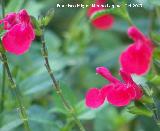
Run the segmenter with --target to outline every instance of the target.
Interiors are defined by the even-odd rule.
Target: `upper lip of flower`
[[[113,76],[112,75],[107,68],[103,67],[97,67],[96,69],[96,73],[100,75],[106,79],[107,80],[111,82],[112,83],[119,83],[120,81],[116,78]]]
[[[124,70],[130,73],[139,75],[143,75],[148,72],[149,68],[150,68],[150,64],[152,60],[152,56],[154,47],[151,40],[140,31],[135,26],[131,26],[128,30],[128,35],[134,42],[130,45],[127,48],[127,49],[122,52],[119,59],[121,66]]]

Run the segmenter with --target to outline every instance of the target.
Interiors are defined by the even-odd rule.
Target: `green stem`
[[[58,94],[62,101],[66,110],[70,113],[71,113],[72,116],[75,122],[78,126],[80,129],[80,131],[85,131],[85,129],[81,123],[78,119],[75,114],[75,112],[72,106],[67,102],[62,93],[62,91],[60,87],[60,86],[55,78],[55,77],[50,66],[48,58],[48,51],[46,45],[46,43],[44,37],[44,28],[43,26],[41,27],[42,33],[41,37],[42,49],[42,54],[44,58],[45,64],[46,70],[47,68],[48,74],[49,74],[53,84],[53,88],[55,87],[57,95]]]
[[[30,131],[29,125],[28,122],[27,113],[26,115],[25,107],[23,105],[21,100],[22,100],[19,93],[17,89],[17,87],[14,81],[9,67],[7,58],[4,50],[0,55],[1,59],[1,61],[2,61],[6,71],[8,78],[9,81],[11,86],[10,88],[13,94],[15,95],[18,106],[18,108],[20,112],[20,117],[23,122],[24,126],[26,131]]]
[[[126,17],[125,17],[127,21],[130,26],[134,25],[128,12],[127,11],[126,9]]]
[[[2,12],[2,16],[4,19],[5,15],[5,0],[1,0],[1,4]]]
[[[134,25],[130,16],[125,5],[122,5],[124,6],[120,8],[120,13],[123,18],[127,21],[130,26]],[[112,2],[116,5],[117,4],[117,0],[112,0]]]
[[[3,64],[2,71],[2,86],[1,95],[1,99],[0,112],[3,112],[4,107],[4,103],[5,91],[5,84],[6,74],[4,65]],[[5,1],[3,0],[1,0],[2,16],[3,19],[5,16],[5,10],[4,5],[5,7]]]
[[[155,19],[154,16],[154,12],[152,11],[150,11],[149,16],[149,21],[148,34],[149,37],[152,38],[151,34],[153,29],[154,19]]]
[[[5,97],[4,99],[5,95],[5,80],[6,76],[5,67],[3,64],[2,71],[2,84],[1,97],[0,111],[1,112],[3,112],[4,108],[4,101]]]
[[[155,9],[157,16],[159,23],[160,21],[160,11],[159,7],[156,7]]]

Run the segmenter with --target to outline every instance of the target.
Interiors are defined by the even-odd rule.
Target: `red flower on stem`
[[[103,30],[107,30],[111,28],[112,28],[114,22],[114,18],[113,16],[109,14],[104,14],[106,15],[103,15],[91,21],[93,26],[97,28],[98,29]],[[96,6],[94,7],[90,7],[87,12],[87,16],[90,17],[95,13],[98,11],[101,11],[105,9],[106,8],[102,8],[100,5],[100,7]],[[97,0],[95,4],[96,5],[106,4],[104,3],[108,0]]]
[[[148,72],[150,65],[152,61],[153,47],[153,45],[150,39],[148,38],[142,33],[134,26],[133,26],[128,29],[128,33],[129,37],[133,39],[134,41],[133,45],[132,43],[124,52],[123,51],[120,57],[120,62],[121,66],[125,71],[130,73],[133,74],[142,75]]]
[[[4,19],[0,20],[0,24],[4,24],[4,30],[6,30],[6,32],[2,38],[2,43],[6,51],[7,51],[13,54],[19,55],[23,54],[28,51],[33,40],[34,40],[35,36],[34,30],[31,23],[30,17],[27,12],[26,10],[21,10],[20,12],[16,13],[9,13]]]
[[[96,108],[102,105],[106,99],[110,104],[111,104],[115,106],[125,106],[129,104],[132,100],[137,100],[141,99],[141,98],[143,94],[142,89],[133,81],[131,77],[128,73],[121,69],[120,72],[120,74],[123,80],[123,82],[119,80],[113,76],[112,75],[107,68],[103,67],[98,67],[97,69],[96,67],[96,72],[102,76],[110,82],[110,84],[104,86],[100,89],[96,88],[90,88],[86,95],[86,105],[91,108]]]

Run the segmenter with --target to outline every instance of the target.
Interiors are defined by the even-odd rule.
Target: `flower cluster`
[[[134,26],[132,26],[128,29],[128,33],[129,37],[133,39],[134,43],[130,45],[129,46],[126,50],[122,52],[119,59],[121,67],[120,72],[120,74],[123,80],[123,82],[122,82],[113,76],[112,75],[107,68],[103,67],[97,67],[96,72],[102,76],[110,82],[110,84],[104,86],[100,89],[96,88],[92,88],[87,92],[86,97],[86,105],[91,108],[96,108],[102,105],[106,99],[110,104],[111,104],[115,106],[124,106],[128,105],[131,101],[135,100],[139,100],[143,96],[143,92],[141,88],[132,80],[131,75],[131,74],[142,75],[146,74],[148,71],[150,67],[152,60],[152,56],[154,48],[153,45],[152,41],[141,32]]]
[[[0,20],[0,24],[4,24],[4,30],[6,30],[6,32],[2,38],[2,43],[6,51],[7,51],[13,54],[19,55],[23,54],[29,50],[31,44],[35,37],[35,35],[31,22],[30,17],[27,12],[26,10],[22,10],[17,13],[9,13],[4,19]]]
[[[99,17],[91,21],[93,26],[97,28],[98,29],[102,30],[106,30],[112,28],[112,27],[114,23],[114,18],[113,16],[109,14],[105,14],[105,15]],[[105,8],[100,7],[96,6],[95,7],[91,7],[88,9],[87,16],[90,17],[95,13],[98,11],[101,11],[105,9]],[[96,5],[105,4],[106,2],[106,0],[97,0],[95,3]]]
[[[110,82],[110,84],[104,86],[100,89],[96,88],[92,88],[87,92],[86,97],[86,105],[91,108],[96,108],[102,105],[106,99],[110,104],[111,104],[115,106],[125,106],[129,104],[132,100],[140,100],[143,95],[142,89],[132,80],[131,75],[134,74],[139,75],[143,75],[147,73],[150,67],[152,60],[152,56],[154,48],[151,40],[138,30],[138,28],[134,26],[131,26],[128,30],[128,36],[134,41],[133,44],[129,45],[129,47],[121,53],[119,60],[121,65],[120,74],[123,80],[123,82],[119,80],[113,76],[112,75],[107,68],[103,67],[97,67],[96,72],[102,76]],[[112,26],[114,22],[114,17],[109,14],[108,14],[101,16],[91,22],[97,28],[103,30],[110,29]],[[88,15],[89,17],[98,11],[104,10],[104,8],[100,7],[90,7],[88,10]],[[105,0],[97,0],[95,4],[103,4],[107,1]]]

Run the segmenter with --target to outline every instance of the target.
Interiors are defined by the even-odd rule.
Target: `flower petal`
[[[104,103],[105,97],[103,97],[103,95],[101,93],[100,89],[94,88],[90,88],[92,89],[89,89],[86,95],[85,101],[86,99],[86,105],[91,108],[96,108],[100,106]]]
[[[139,31],[135,26],[131,26],[128,30],[128,36],[134,40],[135,41],[141,40],[144,41],[146,39],[142,32]]]
[[[121,86],[120,87],[112,88],[112,90],[110,90],[109,95],[108,93],[107,99],[109,103],[115,106],[119,106],[117,107],[121,106],[125,106],[129,104],[131,100],[131,98],[128,92],[125,87]]]
[[[142,75],[148,72],[148,70],[149,70],[152,59],[152,53],[148,47],[144,45],[143,47],[139,48],[139,50],[137,50],[137,45],[135,44],[130,45],[124,52],[123,51],[120,57],[120,62],[122,67],[125,71],[130,73],[133,74]]]
[[[120,70],[120,74],[123,80],[127,83],[134,83],[134,82],[130,74],[125,71],[121,68]]]
[[[130,74],[129,74],[122,69],[120,69],[120,72],[121,76],[126,83],[126,84],[128,87],[127,91],[128,91],[132,99],[136,99],[136,100],[140,99],[143,95],[143,91],[142,90],[133,80]]]
[[[31,25],[29,23],[28,25],[24,24],[17,24],[12,28],[3,36],[2,41],[4,47],[8,52],[18,55],[20,55],[28,51],[30,47],[32,41],[35,37],[34,31]]]
[[[105,98],[109,95],[110,89],[111,91],[114,87],[114,85],[113,84],[111,84],[103,86],[100,90],[103,97]]]
[[[95,13],[98,11],[104,10],[104,8],[100,7],[96,7],[98,6],[94,7],[89,7],[87,11],[87,16],[90,17]]]
[[[27,25],[30,21],[30,17],[27,12],[27,11],[23,9],[24,10],[22,10],[18,13],[18,17],[20,21],[26,23]]]
[[[8,30],[17,23],[17,15],[18,14],[14,13],[10,12],[12,13],[7,14],[5,18],[1,20],[3,21],[0,23],[4,23],[4,29],[7,30]]]
[[[140,100],[141,99],[143,95],[143,91],[140,87],[136,86],[135,87],[136,95],[135,100]]]
[[[152,60],[153,48],[154,50],[152,42],[137,29],[137,28],[133,26],[129,28],[128,33],[128,34],[135,42],[126,49],[120,56],[120,63],[123,69],[124,70],[129,73],[133,74],[142,75],[148,72]]]
[[[92,25],[97,28],[101,30],[107,30],[111,28],[112,28],[112,27],[114,23],[114,17],[112,15],[106,14],[108,15],[104,15],[100,17],[95,19],[96,20],[92,20]]]

